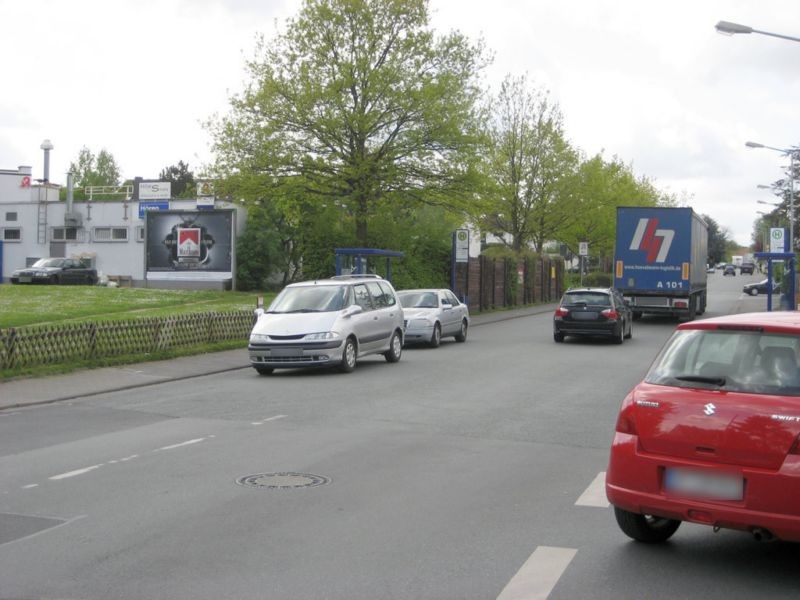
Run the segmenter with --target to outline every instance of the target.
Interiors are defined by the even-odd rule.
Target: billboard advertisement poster
[[[159,271],[166,272],[232,272],[233,267],[234,239],[233,229],[234,215],[233,210],[173,211],[145,211],[145,270],[149,272]]]

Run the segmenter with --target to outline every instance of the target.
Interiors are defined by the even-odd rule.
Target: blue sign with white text
[[[138,204],[138,218],[143,220],[146,211],[164,211],[169,210],[169,203],[168,199],[163,201],[140,201]]]

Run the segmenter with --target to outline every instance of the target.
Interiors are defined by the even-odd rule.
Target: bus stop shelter
[[[767,311],[773,311],[772,300],[773,262],[777,260],[783,261],[785,266],[781,297],[780,310],[796,310],[795,295],[795,257],[794,253],[788,252],[781,253],[765,252],[756,252],[754,255],[756,259],[767,261],[767,284],[768,288],[767,299]]]
[[[348,269],[348,273],[357,274],[366,274],[367,264],[369,258],[385,258],[385,265],[386,279],[391,281],[391,258],[404,258],[404,253],[399,251],[395,251],[371,248],[335,248],[335,257],[336,275],[342,275],[343,269]]]

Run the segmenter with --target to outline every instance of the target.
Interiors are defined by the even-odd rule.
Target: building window
[[[21,241],[21,228],[2,228],[2,240],[6,242],[17,242]]]
[[[96,242],[126,242],[128,239],[128,227],[95,227],[93,230],[93,240]]]
[[[136,226],[136,241],[139,242],[144,242],[145,237],[145,233],[144,226],[140,225],[141,226]]]
[[[57,242],[78,241],[82,241],[83,237],[83,229],[76,227],[53,227],[51,230],[51,241]]]
[[[18,217],[17,216],[17,212],[6,212],[5,215],[5,220],[8,222],[16,222]]]

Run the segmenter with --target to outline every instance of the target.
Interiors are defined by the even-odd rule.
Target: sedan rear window
[[[644,380],[648,383],[680,387],[709,387],[726,391],[778,395],[800,396],[800,370],[798,360],[800,356],[800,336],[753,331],[707,330],[683,330],[675,333],[658,356]]]

